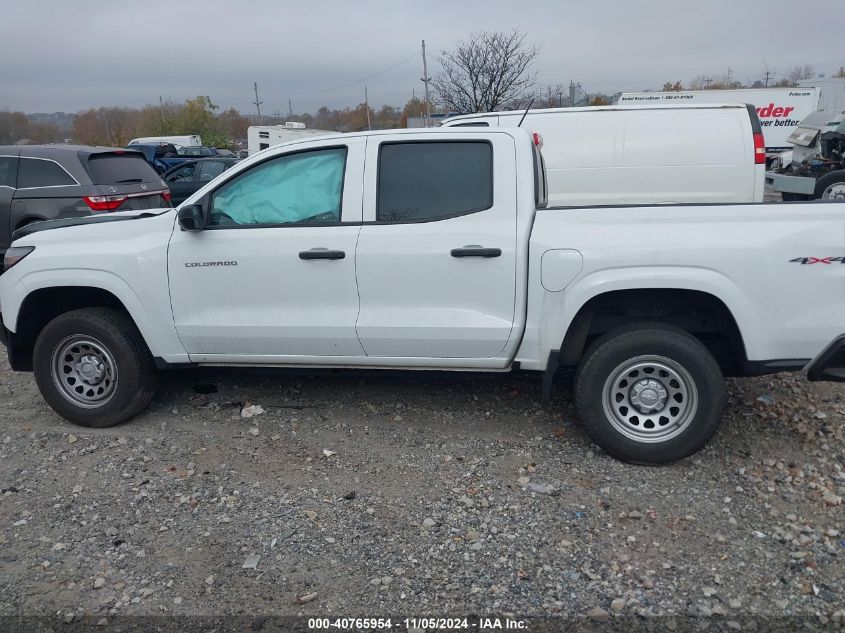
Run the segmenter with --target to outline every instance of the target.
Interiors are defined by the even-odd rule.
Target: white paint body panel
[[[664,105],[644,108],[621,107],[554,108],[529,111],[521,125],[525,130],[541,134],[549,188],[549,205],[554,206],[746,202],[763,201],[765,166],[754,164],[753,134],[747,109],[743,106],[721,106],[685,107]],[[492,127],[519,127],[524,111],[460,115],[443,122],[445,128],[486,122]]]
[[[154,356],[172,363],[246,365],[402,367],[416,369],[505,370],[518,360],[525,369],[544,370],[551,351],[558,350],[575,315],[586,302],[604,292],[627,289],[664,288],[699,290],[719,298],[735,316],[750,361],[812,358],[845,329],[845,264],[800,265],[795,257],[845,257],[845,206],[835,203],[772,205],[705,205],[535,210],[531,143],[527,132],[510,128],[358,133],[286,144],[246,159],[188,199],[187,205],[201,200],[209,191],[268,157],[320,146],[348,145],[341,224],[331,225],[206,231],[198,234],[181,231],[171,210],[150,217],[35,232],[16,241],[14,246],[34,246],[36,250],[0,278],[0,307],[7,329],[17,331],[21,305],[31,291],[58,286],[90,286],[112,292],[130,312]],[[372,164],[379,144],[390,140],[485,139],[494,145],[494,207],[486,211],[434,222],[382,225],[373,223],[376,174]],[[448,250],[469,244],[502,248],[501,258],[466,260],[451,258]],[[301,261],[297,252],[316,247],[345,250],[346,259],[335,261]],[[238,267],[185,268],[185,262],[236,259]]]

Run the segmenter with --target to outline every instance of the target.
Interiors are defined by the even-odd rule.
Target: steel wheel
[[[694,418],[698,408],[698,393],[694,382],[688,371],[678,363],[669,358],[655,355],[644,355],[629,359],[617,366],[609,375],[603,386],[602,397],[604,410],[609,422],[616,430],[632,440],[645,443],[656,443],[668,441],[682,433]]]
[[[98,340],[90,336],[72,335],[59,342],[54,349],[51,362],[51,372],[53,381],[57,389],[62,396],[76,406],[89,409],[102,407],[110,401],[115,393],[118,380],[117,367],[111,352]]]
[[[821,199],[832,200],[838,200],[845,201],[845,182],[838,182],[832,184],[826,188],[822,194]]]

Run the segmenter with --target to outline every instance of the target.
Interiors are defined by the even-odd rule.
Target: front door
[[[356,258],[360,310],[356,330],[368,357],[494,359],[501,356],[511,334],[514,321],[516,273],[516,204],[515,153],[512,138],[506,135],[487,141],[465,139],[455,130],[454,139],[426,140],[426,135],[408,137],[408,141],[380,143],[372,136],[367,149],[365,213]]]
[[[343,142],[309,143],[309,151],[296,151],[295,145],[276,152],[259,163],[238,169],[203,199],[209,225],[201,232],[174,231],[169,252],[171,302],[177,331],[193,362],[308,363],[316,358],[360,356],[364,354],[355,332],[355,320],[359,307],[355,276],[355,247],[360,229],[364,139],[352,139]]]

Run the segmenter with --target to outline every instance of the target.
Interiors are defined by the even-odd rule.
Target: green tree
[[[220,122],[214,113],[219,108],[211,101],[210,97],[200,95],[193,99],[187,100],[178,115],[176,121],[177,134],[184,135],[200,135],[205,146],[228,146],[228,140]]]
[[[30,137],[30,124],[25,114],[19,111],[11,111],[5,110],[0,112],[0,144],[14,144],[19,140]]]

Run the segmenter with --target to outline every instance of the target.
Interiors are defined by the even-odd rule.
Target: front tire
[[[34,375],[40,391],[47,402],[59,415],[71,422],[85,427],[98,428],[113,426],[138,414],[148,406],[155,389],[154,364],[141,336],[131,319],[123,313],[109,308],[86,308],[71,311],[56,317],[45,326],[36,340],[33,359]]]
[[[726,401],[724,379],[718,365],[710,352],[698,339],[678,328],[658,323],[643,323],[616,329],[597,339],[585,354],[576,374],[575,401],[583,427],[588,436],[609,454],[622,460],[638,463],[657,464],[672,462],[693,454],[705,445],[718,428]]]

